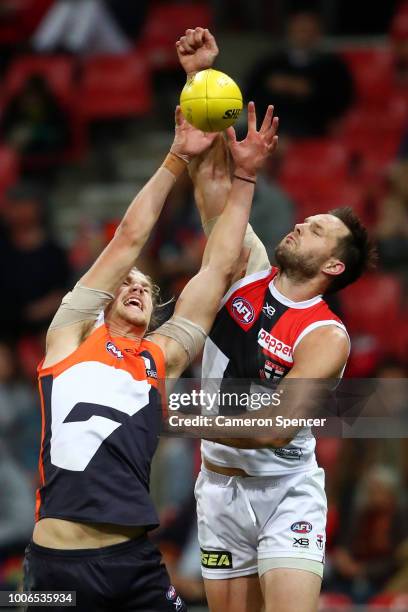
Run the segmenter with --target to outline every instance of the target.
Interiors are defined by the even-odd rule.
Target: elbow
[[[232,263],[227,262],[213,259],[212,261],[211,259],[205,263],[202,269],[208,272],[211,276],[219,278],[225,286],[229,286],[234,276],[236,266],[236,262]]]

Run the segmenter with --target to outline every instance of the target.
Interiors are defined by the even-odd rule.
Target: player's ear
[[[335,276],[339,275],[343,273],[345,269],[345,264],[338,259],[336,258],[330,258],[330,259],[326,261],[322,269],[322,272],[326,274],[331,276]]]

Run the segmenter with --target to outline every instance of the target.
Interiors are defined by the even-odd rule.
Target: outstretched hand
[[[187,122],[182,113],[180,106],[177,106],[175,113],[175,136],[170,151],[175,154],[189,159],[206,151],[211,146],[217,135],[217,133],[202,132]]]
[[[233,127],[229,127],[226,131],[229,143],[229,147],[235,164],[235,172],[244,174],[249,177],[255,178],[257,172],[264,164],[268,156],[276,149],[278,142],[277,132],[279,121],[277,117],[273,117],[274,107],[269,105],[259,131],[257,131],[255,106],[253,102],[248,103],[248,130],[246,138],[239,142],[236,139],[236,134]]]
[[[176,43],[176,48],[179,60],[186,73],[191,74],[211,67],[219,51],[214,37],[208,29],[204,29],[200,27],[193,29],[187,29],[185,35],[180,38]]]

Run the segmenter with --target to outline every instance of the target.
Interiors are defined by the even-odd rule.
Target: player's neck
[[[134,340],[141,341],[146,331],[144,326],[137,327],[128,323],[124,321],[115,321],[108,318],[105,322],[107,327],[109,331],[112,336],[116,336],[133,339]]]
[[[295,280],[291,278],[283,272],[279,272],[274,280],[274,284],[277,290],[284,296],[290,300],[297,302],[305,301],[314,298],[322,293],[321,280],[317,278],[304,280]]]

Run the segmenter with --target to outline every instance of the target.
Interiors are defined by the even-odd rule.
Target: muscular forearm
[[[175,176],[166,168],[160,167],[152,177],[137,195],[131,203],[122,221],[119,226],[118,231],[122,232],[131,238],[132,242],[142,248],[147,240],[161,212],[167,197],[175,183]]]
[[[203,267],[207,266],[218,269],[223,267],[228,268],[232,273],[240,254],[249,218],[254,191],[254,184],[234,178],[227,203],[214,228],[207,243],[203,258]]]

